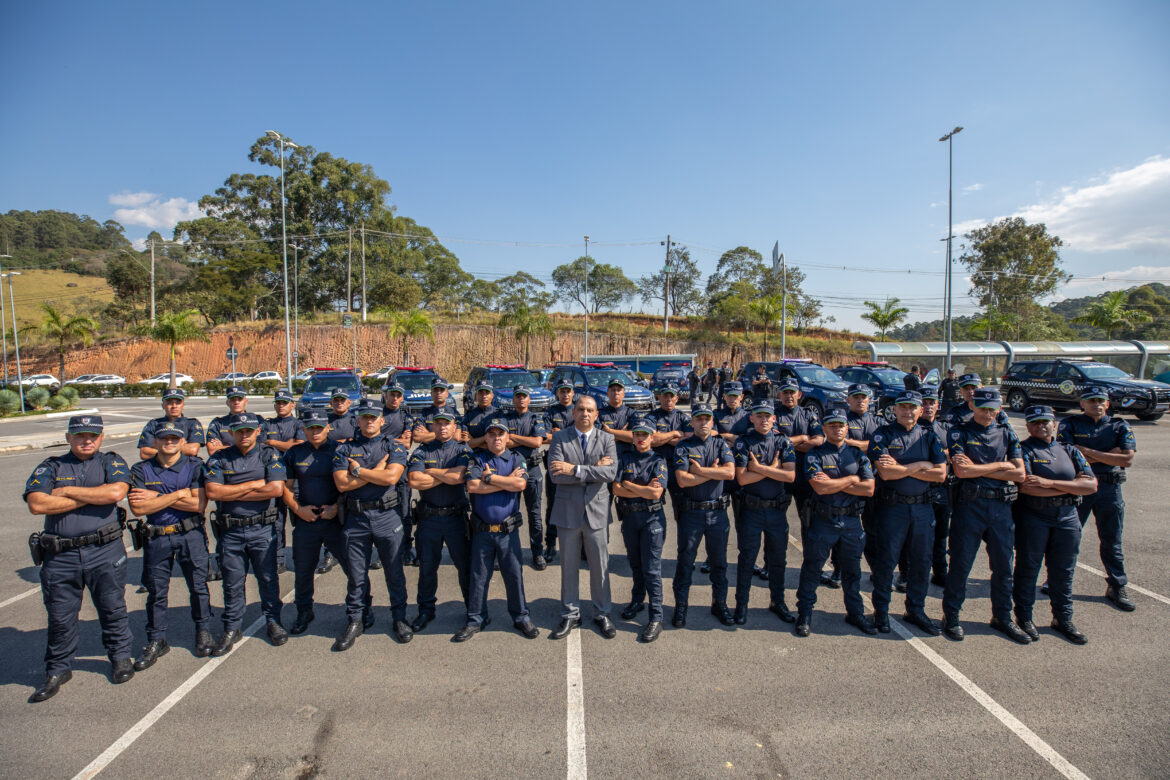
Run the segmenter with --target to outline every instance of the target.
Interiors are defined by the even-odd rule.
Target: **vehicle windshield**
[[[399,372],[394,376],[394,380],[403,386],[408,392],[417,391],[429,391],[434,378],[433,374],[427,373]]]
[[[360,388],[357,378],[352,375],[327,375],[323,376],[315,376],[308,380],[303,393],[328,393],[336,387],[360,394]]]
[[[891,368],[881,368],[879,369],[872,369],[873,373],[877,375],[880,381],[886,384],[894,384],[899,385],[903,384],[903,377],[906,376],[906,372]]]
[[[531,372],[520,370],[494,372],[488,376],[493,388],[510,390],[514,387],[522,384],[530,387],[534,381]]]
[[[678,379],[683,376],[683,372],[675,369],[671,369],[667,370],[660,370],[653,375],[656,380],[669,379]]]
[[[586,371],[586,375],[590,386],[604,390],[608,388],[609,383],[615,379],[619,379],[626,385],[630,385],[630,379],[623,371],[616,369],[595,369]]]
[[[793,365],[792,368],[799,377],[806,382],[817,384],[838,384],[842,383],[841,378],[827,369],[820,366],[806,365]]]
[[[1132,378],[1132,375],[1114,366],[1106,364],[1098,364],[1094,365],[1084,365],[1078,366],[1085,376],[1091,379],[1127,379]]]

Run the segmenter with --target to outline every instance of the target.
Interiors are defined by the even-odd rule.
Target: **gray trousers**
[[[611,599],[608,566],[608,528],[594,530],[588,527],[567,528],[558,525],[558,537],[561,548],[561,579],[562,619],[580,619],[579,591],[580,561],[581,551],[584,547],[590,574],[590,592],[593,605],[593,617],[608,616],[611,610]]]

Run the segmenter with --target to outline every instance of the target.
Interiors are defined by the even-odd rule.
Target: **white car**
[[[310,368],[302,371],[294,376],[294,380],[307,381],[316,373],[316,368]]]
[[[161,384],[170,386],[170,374],[167,372],[140,381],[139,384]],[[193,384],[195,380],[191,376],[180,373],[175,373],[175,380],[176,386],[180,386],[188,384]]]
[[[20,383],[25,386],[31,386],[51,388],[62,386],[60,382],[55,376],[48,374],[35,374],[37,375],[25,376]]]
[[[243,372],[225,372],[215,377],[213,381],[228,381],[237,382],[245,380],[249,378],[247,374]]]
[[[385,381],[388,377],[390,373],[396,366],[389,365],[381,368],[376,371],[366,375],[368,378]]]
[[[126,384],[126,378],[118,375],[95,375],[89,382],[89,384],[98,385],[111,385]]]
[[[94,374],[87,374],[85,375],[81,375],[69,380],[64,383],[66,386],[78,384],[87,384],[100,375]]]
[[[247,378],[252,381],[276,380],[278,383],[283,381],[281,375],[275,371],[258,371]]]

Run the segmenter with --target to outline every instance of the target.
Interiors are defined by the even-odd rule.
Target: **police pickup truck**
[[[386,383],[390,384],[397,383],[402,385],[405,391],[404,402],[408,411],[412,413],[422,411],[432,404],[432,398],[431,389],[433,380],[440,377],[433,366],[400,366],[393,369],[389,374]],[[454,402],[449,396],[448,405],[454,407]]]
[[[493,397],[495,405],[504,410],[513,409],[513,389],[520,384],[530,388],[530,401],[529,410],[533,412],[544,412],[552,402],[553,394],[535,381],[533,374],[522,364],[506,365],[490,364],[472,369],[464,385],[463,406],[465,413],[475,405],[474,389],[481,381],[488,381],[493,387]]]
[[[654,406],[654,397],[650,390],[637,385],[631,385],[628,375],[613,363],[562,362],[557,364],[550,378],[550,386],[554,388],[563,379],[574,386],[575,393],[580,394],[584,393],[594,398],[600,408],[608,403],[607,394],[608,388],[612,380],[619,379],[626,387],[624,403],[637,411],[650,411]]]
[[[819,417],[829,403],[845,403],[848,384],[830,370],[807,359],[788,358],[780,361],[770,362],[753,361],[745,364],[740,374],[741,380],[750,384],[751,378],[757,374],[759,365],[763,365],[767,374],[772,381],[772,395],[777,398],[779,391],[779,381],[793,377],[798,384],[801,394],[800,405],[812,411]]]
[[[1046,404],[1058,409],[1073,409],[1079,407],[1081,391],[1090,386],[1102,386],[1109,389],[1110,411],[1115,414],[1131,414],[1144,421],[1153,421],[1161,418],[1170,407],[1170,384],[1149,380],[1139,380],[1116,366],[1097,361],[1062,358],[1018,361],[1011,365],[1000,380],[1000,390],[1006,404],[1014,411],[1021,411],[1030,404]]]
[[[345,390],[352,402],[358,401],[365,396],[362,384],[353,368],[335,368],[323,367],[313,369],[314,373],[307,381],[298,405],[298,411],[309,409],[326,409],[330,407],[333,391],[338,388]]]

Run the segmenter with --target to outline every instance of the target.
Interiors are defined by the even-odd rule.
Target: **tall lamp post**
[[[585,260],[584,290],[585,298],[584,304],[585,312],[585,352],[584,357],[587,362],[589,359],[589,316],[588,293],[588,279],[590,268],[589,252],[588,248],[590,237],[587,235],[584,236],[585,248]]]
[[[21,411],[24,412],[24,402],[23,383],[20,359],[18,334],[12,277],[16,275],[22,275],[18,272],[11,271],[4,274],[0,274],[0,278],[8,277],[10,296],[10,308],[12,316],[17,376],[21,407]],[[2,296],[2,290],[0,290],[0,296]]]
[[[2,293],[2,288],[0,288],[0,350],[3,354],[3,375],[4,385],[7,386],[9,378],[8,372],[6,337],[6,328],[4,308],[4,299]],[[12,259],[12,255],[6,254],[0,255],[0,259],[8,260]]]
[[[286,336],[286,379],[288,391],[292,393],[292,385],[291,330],[290,325],[288,280],[286,208],[285,187],[284,149],[286,145],[293,149],[300,148],[285,137],[273,130],[267,130],[267,135],[280,143],[281,190],[282,242],[284,296],[284,313]]]
[[[293,337],[293,351],[294,359],[293,370],[299,373],[299,261],[299,251],[303,246],[298,242],[293,242],[294,251],[293,292],[294,326]]]
[[[945,281],[946,287],[945,316],[946,348],[946,360],[945,367],[948,372],[951,368],[952,358],[952,243],[953,236],[952,217],[953,137],[964,129],[959,125],[938,140],[948,144],[948,227]]]

